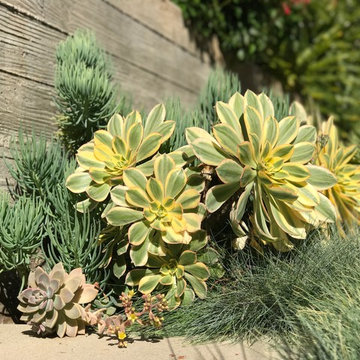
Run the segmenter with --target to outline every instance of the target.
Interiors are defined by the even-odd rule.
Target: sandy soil
[[[205,345],[191,345],[184,343],[182,338],[174,338],[164,339],[157,342],[143,341],[136,339],[125,349],[118,348],[115,339],[101,338],[94,334],[72,338],[39,338],[32,335],[27,325],[19,325],[5,324],[0,326],[0,360],[7,360],[86,360],[109,360],[113,359],[132,360],[244,360],[263,360],[276,359],[275,355],[266,344],[257,343],[250,348],[243,344],[213,343]]]

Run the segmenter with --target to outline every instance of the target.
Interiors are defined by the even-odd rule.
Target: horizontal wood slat
[[[112,61],[115,80],[121,88],[133,97],[135,107],[148,109],[171,96],[179,97],[185,106],[195,103],[197,94],[206,81],[211,68],[208,55],[200,53],[191,39],[188,31],[184,25],[180,9],[168,0],[0,0],[0,154],[9,157],[8,139],[17,132],[21,125],[25,130],[33,129],[50,137],[56,129],[55,121],[56,109],[53,101],[54,91],[55,51],[58,43],[79,28],[88,28],[94,31],[100,45],[104,47]],[[0,165],[0,189],[4,184],[4,167]]]
[[[27,6],[25,12],[37,19],[39,18],[43,24],[47,24],[65,33],[71,33],[79,28],[88,28],[93,29],[99,41],[109,53],[116,56],[124,62],[128,61],[138,67],[153,73],[161,75],[164,79],[175,81],[187,88],[196,91],[200,89],[202,83],[206,80],[209,70],[209,65],[205,66],[204,61],[190,53],[136,21],[105,1],[99,0],[45,0],[41,5],[34,6],[33,12],[29,13],[31,6]],[[14,8],[21,10],[23,1],[14,1]],[[9,0],[0,0],[0,4],[12,5],[13,1]],[[0,13],[1,18],[9,15]],[[153,0],[155,3],[162,0]]]

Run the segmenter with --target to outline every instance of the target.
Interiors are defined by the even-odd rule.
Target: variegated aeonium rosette
[[[77,205],[79,211],[93,207],[99,202],[103,202],[108,196],[110,191],[113,186],[122,183],[123,175],[124,170],[134,167],[139,163],[142,162],[138,167],[147,175],[152,174],[152,165],[151,161],[144,162],[156,154],[162,143],[168,139],[172,134],[174,130],[175,122],[170,120],[165,121],[166,114],[164,105],[160,104],[152,109],[147,118],[144,127],[139,112],[134,111],[124,118],[118,114],[114,115],[110,120],[106,130],[99,130],[95,132],[93,140],[80,147],[76,156],[79,166],[74,173],[68,177],[66,184],[69,190],[75,193],[86,193],[88,198]]]
[[[335,211],[330,201],[320,191],[332,187],[336,182],[335,176],[327,169],[309,163],[315,151],[316,129],[309,125],[300,126],[299,118],[290,116],[278,121],[274,118],[274,108],[270,99],[263,93],[258,96],[248,90],[243,97],[238,93],[234,94],[228,103],[218,102],[215,106],[220,123],[214,126],[212,135],[199,128],[187,128],[186,133],[187,141],[192,147],[195,154],[203,163],[215,167],[217,175],[223,184],[212,187],[207,193],[205,204],[209,212],[214,212],[236,193],[241,193],[230,215],[232,227],[237,237],[236,241],[242,247],[249,236],[251,245],[261,250],[260,244],[273,244],[278,250],[288,250],[293,246],[289,238],[302,239],[306,237],[306,230],[309,224],[315,225],[324,222],[332,222],[335,218]],[[250,205],[250,224],[245,222],[244,213]]]
[[[328,121],[323,123],[319,135],[320,140],[318,144],[316,163],[328,169],[333,172],[337,179],[337,183],[329,189],[325,190],[324,194],[328,197],[335,207],[339,227],[343,224],[350,228],[354,225],[360,225],[360,165],[350,164],[357,152],[357,146],[355,145],[344,147],[339,140],[338,131],[333,123],[333,119],[331,117]]]
[[[208,270],[204,264],[197,261],[196,252],[205,246],[207,240],[205,231],[201,230],[201,222],[205,213],[205,207],[200,202],[200,192],[204,186],[202,182],[191,185],[190,179],[195,176],[190,169],[185,169],[178,167],[170,155],[161,155],[154,160],[154,176],[148,178],[138,169],[129,169],[124,171],[123,180],[125,185],[117,185],[110,193],[115,206],[106,213],[106,220],[113,226],[129,226],[128,233],[129,242],[131,245],[130,256],[135,266],[146,266],[152,270],[141,269],[131,271],[130,274],[140,274],[145,277],[142,279],[137,276],[129,275],[126,282],[130,285],[139,285],[139,290],[145,294],[150,292],[158,285],[167,288],[167,299],[171,307],[176,306],[182,301],[187,301],[194,298],[192,290],[186,288],[186,282],[183,278],[187,276],[196,293],[201,297],[204,297],[205,281],[209,275]],[[186,265],[190,266],[190,274],[186,275],[184,268]],[[185,261],[186,254],[191,254],[191,260]],[[155,264],[159,265],[159,270],[154,270]],[[166,275],[164,280],[160,274]],[[147,275],[156,275],[154,278]]]
[[[87,315],[86,311],[80,304],[91,303],[99,292],[94,285],[86,284],[85,276],[82,272],[81,268],[74,269],[68,274],[64,269],[62,263],[57,263],[48,275],[40,266],[35,271],[30,273],[28,281],[28,288],[21,292],[18,298],[20,302],[18,309],[23,313],[21,320],[28,322],[38,334],[44,335],[48,334],[55,333],[60,337],[66,336],[75,336],[78,334],[85,334],[85,326],[87,322]]]
[[[199,238],[191,242],[187,245],[169,247],[166,256],[157,256],[150,254],[145,268],[139,269],[135,269],[129,272],[126,278],[126,283],[131,286],[137,286],[142,293],[147,294],[151,293],[156,287],[160,287],[166,291],[166,300],[170,309],[175,308],[181,304],[186,305],[190,304],[195,298],[195,294],[202,299],[206,298],[207,288],[206,281],[210,275],[208,268],[198,257],[197,252],[203,248],[206,244],[206,238],[200,236]],[[189,288],[188,284],[192,285]]]

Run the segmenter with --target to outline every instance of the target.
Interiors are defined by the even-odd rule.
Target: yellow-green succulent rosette
[[[128,169],[124,171],[123,178],[124,185],[117,185],[111,192],[111,198],[115,206],[107,212],[106,217],[109,224],[121,227],[129,225],[128,236],[131,245],[130,256],[133,262],[137,266],[145,265],[148,259],[148,253],[165,257],[168,246],[180,244],[189,244],[194,234],[201,232],[201,223],[205,212],[204,205],[200,203],[202,185],[195,187],[189,186],[187,171],[182,168],[177,167],[175,161],[168,155],[161,155],[154,160],[154,176],[147,178],[143,172],[137,168]]]
[[[160,147],[172,134],[174,130],[175,122],[170,120],[165,121],[166,114],[164,105],[160,104],[152,109],[147,118],[144,127],[139,112],[134,111],[124,118],[118,114],[114,115],[110,120],[106,130],[99,130],[95,132],[93,140],[79,148],[76,158],[79,166],[74,173],[69,176],[66,183],[67,188],[74,193],[86,193],[88,199],[83,202],[77,207],[80,211],[81,205],[86,208],[92,203],[102,202],[107,198],[112,187],[123,182],[123,174],[125,170],[138,166],[147,176],[151,175],[153,165],[151,161],[146,161],[156,154]]]
[[[328,169],[336,176],[337,183],[333,186],[323,192],[330,200],[336,209],[337,221],[340,226],[343,222],[347,226],[351,226],[360,224],[360,165],[350,164],[357,151],[357,146],[355,145],[345,147],[340,143],[337,130],[331,117],[327,122],[324,123],[320,132],[320,138],[324,140],[326,146],[322,146],[321,141],[319,141],[318,148],[318,154],[316,163]]]
[[[200,247],[205,245],[204,241],[199,247],[195,242],[188,245],[178,253],[170,250],[167,255],[163,257],[151,255],[147,264],[147,268],[131,270],[126,278],[126,284],[130,286],[138,286],[139,291],[145,294],[149,294],[156,288],[161,289],[165,294],[170,310],[180,305],[189,305],[194,299],[196,294],[199,298],[204,299],[207,293],[207,288],[206,281],[210,275],[209,270],[205,264],[198,260],[197,252]]]
[[[233,194],[240,193],[230,217],[232,227],[239,240],[249,235],[252,246],[260,249],[259,243],[264,244],[272,243],[278,250],[288,250],[293,246],[288,238],[305,239],[308,227],[323,222],[333,222],[335,217],[334,209],[330,201],[320,192],[333,186],[336,182],[335,176],[327,169],[309,163],[315,153],[316,129],[309,125],[300,125],[300,121],[297,117],[289,116],[277,121],[274,116],[274,108],[270,99],[264,93],[257,95],[248,90],[243,97],[238,93],[233,95],[228,103],[218,102],[215,106],[220,123],[213,127],[212,136],[200,128],[188,128],[186,132],[187,140],[197,157],[204,163],[216,167],[216,173],[223,184],[212,187],[207,193],[205,204],[209,212],[216,212]],[[242,224],[245,211],[250,206],[250,218],[252,231],[247,232]]]

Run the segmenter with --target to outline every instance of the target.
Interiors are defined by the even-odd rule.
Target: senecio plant
[[[206,195],[205,205],[209,212],[215,212],[230,198],[236,197],[230,216],[231,225],[237,237],[236,242],[240,248],[245,244],[246,239],[250,237],[250,244],[261,251],[261,244],[271,244],[279,250],[287,250],[292,247],[291,238],[305,239],[309,225],[317,225],[323,222],[334,222],[336,213],[329,199],[320,192],[332,187],[336,182],[335,176],[327,169],[310,163],[315,152],[316,129],[309,125],[300,126],[300,121],[297,117],[289,116],[278,121],[274,116],[274,107],[269,98],[263,93],[258,96],[249,90],[243,96],[236,92],[228,103],[220,102],[216,103],[216,110],[220,123],[213,127],[211,135],[199,128],[187,128],[186,133],[187,140],[196,155],[204,164],[214,167],[217,175],[222,183],[211,188]]]
[[[85,334],[85,327],[88,317],[85,310],[80,304],[89,303],[93,301],[98,293],[98,291],[94,285],[86,284],[85,276],[82,272],[81,268],[74,269],[68,275],[64,269],[62,263],[57,263],[48,275],[41,267],[37,267],[35,271],[30,273],[28,280],[28,288],[21,292],[18,298],[20,302],[18,309],[24,314],[20,319],[29,323],[37,334],[44,335],[55,333],[60,337],[69,336],[73,337],[79,334]]]

